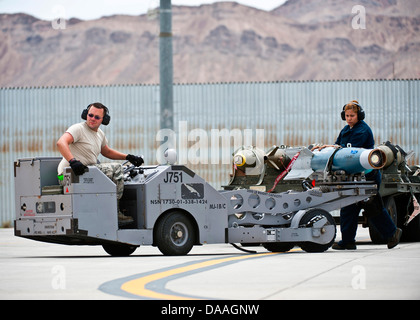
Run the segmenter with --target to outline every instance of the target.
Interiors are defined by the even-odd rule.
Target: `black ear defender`
[[[361,105],[353,101],[354,102],[348,103],[354,105],[358,107],[358,113],[357,111],[358,120],[360,121],[365,119],[365,113]],[[345,115],[345,107],[349,104],[345,104],[347,105],[344,105],[341,113],[341,117],[344,122],[346,120]]]
[[[107,107],[103,106],[105,105],[100,104],[102,109],[105,111],[105,114],[102,121],[102,125],[108,125],[111,119],[110,115],[109,115]],[[94,105],[95,107],[95,103],[91,103],[93,104],[89,104],[82,112],[81,117],[83,120],[87,120],[88,112],[91,106]]]

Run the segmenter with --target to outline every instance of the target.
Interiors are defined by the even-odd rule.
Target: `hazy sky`
[[[0,0],[0,13],[14,13],[23,12],[45,20],[52,20],[61,17],[68,19],[74,17],[85,20],[95,19],[104,16],[116,14],[121,14],[138,15],[146,13],[148,10],[159,6],[160,0]],[[235,2],[260,9],[269,11],[283,4],[287,0],[236,0]],[[221,0],[172,0],[172,5],[180,5],[197,6],[203,4],[221,2]]]

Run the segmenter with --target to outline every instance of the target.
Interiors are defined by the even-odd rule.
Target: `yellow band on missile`
[[[246,157],[243,155],[236,155],[234,158],[234,164],[240,167],[241,166],[245,165],[246,161]]]

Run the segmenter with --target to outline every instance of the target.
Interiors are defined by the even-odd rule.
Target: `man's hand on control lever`
[[[137,167],[142,165],[144,162],[143,158],[140,156],[135,156],[133,155],[129,154],[126,156],[126,160],[127,160],[133,164],[133,165]]]
[[[70,166],[75,174],[76,175],[78,176],[84,174],[84,173],[87,168],[87,167],[80,162],[80,161],[73,158],[69,162]]]

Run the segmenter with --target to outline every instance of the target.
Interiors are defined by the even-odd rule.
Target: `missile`
[[[244,168],[249,167],[255,167],[257,159],[257,157],[256,153],[252,150],[250,150],[244,149],[237,152],[235,154],[233,158],[233,163],[238,167]]]
[[[380,149],[344,148],[337,150],[331,147],[325,148],[320,151],[316,149],[313,153],[313,157],[311,161],[311,169],[318,172],[328,170],[328,164],[332,161],[331,171],[337,171],[342,170],[349,174],[360,173],[372,169],[380,169],[384,167],[386,163],[386,157],[385,152]]]
[[[259,175],[263,171],[264,163],[264,152],[256,147],[251,146],[249,147],[242,147],[235,151],[233,155],[233,165],[239,170],[243,172],[247,175]]]
[[[352,174],[361,173],[371,169],[380,169],[384,167],[386,162],[386,155],[382,150],[378,149],[348,148],[337,149],[330,147],[325,148],[321,150],[316,150],[312,152],[305,147],[301,148],[291,148],[289,152],[300,152],[298,159],[284,180],[303,179],[307,178],[314,172],[327,172],[328,170],[335,171],[343,171],[347,174]]]
[[[233,155],[233,162],[235,169],[241,172],[241,175],[259,175],[261,180],[266,172],[264,164],[279,171],[284,180],[305,179],[315,172],[342,171],[348,174],[355,174],[364,172],[371,169],[381,169],[387,164],[387,150],[380,149],[346,148],[337,149],[330,147],[319,150],[312,151],[305,147],[296,147],[280,148],[275,146],[266,153],[254,147],[243,147],[237,150]]]

